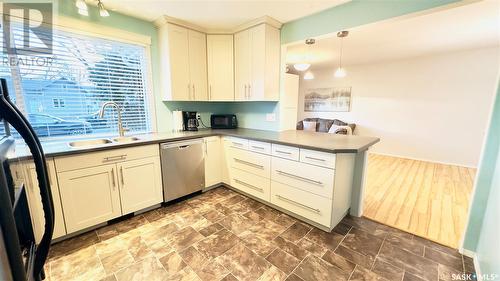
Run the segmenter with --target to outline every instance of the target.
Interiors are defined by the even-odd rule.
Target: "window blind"
[[[25,114],[40,138],[73,135],[109,135],[117,133],[117,113],[115,108],[107,108],[104,118],[99,118],[98,112],[103,102],[114,101],[121,107],[123,126],[133,133],[151,132],[151,119],[148,104],[148,88],[146,76],[149,62],[146,55],[146,47],[138,45],[82,35],[54,29],[53,40],[53,55],[37,54],[7,56],[5,51],[1,54],[0,77],[7,79],[11,95],[20,109]],[[22,25],[12,24],[11,36],[16,46],[21,46],[23,38]],[[44,46],[35,35],[29,35],[33,46]],[[2,33],[0,37],[3,43],[4,38]]]

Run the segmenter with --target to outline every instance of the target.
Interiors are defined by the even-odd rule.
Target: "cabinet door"
[[[249,30],[244,30],[234,35],[234,46],[235,68],[235,100],[246,100],[248,97],[250,82],[251,57],[250,44],[250,34]]]
[[[115,164],[111,164],[94,167],[58,173],[59,185],[64,216],[68,233],[70,233],[90,227],[108,221],[121,215],[120,200],[118,185],[117,170]]]
[[[159,157],[150,157],[131,161],[128,161],[117,164],[121,203],[123,214],[131,213],[163,202],[163,194],[160,163]]]
[[[27,195],[35,238],[36,242],[40,242],[41,239],[45,230],[45,220],[36,171],[34,164],[31,163],[27,165],[28,180],[27,187]],[[54,215],[55,219],[54,228],[53,239],[55,239],[66,235],[66,230],[62,210],[59,191],[59,188],[55,171],[55,166],[53,160],[48,160],[47,163],[49,178],[49,182],[51,187],[54,209]]]
[[[207,64],[206,41],[206,35],[202,33],[192,30],[188,30],[189,44],[189,70],[191,86],[191,100],[204,101],[208,100],[207,83]]]
[[[265,89],[266,61],[266,26],[262,24],[249,29],[250,35],[250,50],[251,54],[250,79],[248,94],[248,99],[253,100],[264,100]]]
[[[207,35],[208,70],[209,100],[220,101],[230,101],[234,100],[234,67],[233,44],[233,35]]]
[[[217,137],[213,137],[205,138],[205,188],[222,182],[222,168],[221,170],[222,165],[221,144],[220,137],[216,136]]]
[[[222,166],[221,164],[222,170],[222,182],[227,184],[231,184],[230,179],[230,165],[229,167],[230,162],[229,160],[231,159],[230,150],[232,143],[231,139],[227,137],[222,137],[221,140],[221,158]]]
[[[191,93],[189,61],[189,53],[188,30],[185,28],[171,24],[169,24],[168,27],[169,53],[169,58],[171,85],[170,84],[172,100],[190,100],[192,95]]]

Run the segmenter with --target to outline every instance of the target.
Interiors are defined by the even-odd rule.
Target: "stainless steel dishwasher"
[[[194,140],[165,143],[160,145],[164,198],[165,203],[200,190],[204,187],[205,181],[203,139],[196,139]]]

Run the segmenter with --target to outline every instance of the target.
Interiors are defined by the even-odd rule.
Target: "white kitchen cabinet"
[[[222,182],[229,185],[231,184],[230,173],[230,165],[231,153],[230,149],[232,146],[232,141],[230,137],[221,137],[221,144],[222,152],[221,150],[222,172]]]
[[[186,101],[190,101],[198,100],[203,101],[208,99],[207,88],[207,73],[206,50],[206,34],[180,26],[169,23],[160,28],[159,32],[160,48],[160,69],[162,84],[162,89],[165,93],[164,100]]]
[[[32,162],[26,165],[27,179],[27,183],[26,187],[28,203],[36,242],[40,242],[45,230],[45,219],[37,177],[35,166]],[[55,217],[54,226],[53,239],[66,235],[66,229],[61,204],[58,182],[56,177],[55,168],[53,160],[46,160],[49,178],[49,182],[51,187],[54,209],[54,219]]]
[[[104,165],[76,170],[58,173],[59,185],[64,216],[66,224],[67,232],[70,233],[94,226],[120,216],[121,212],[119,187],[116,165],[114,164]]]
[[[200,101],[208,101],[207,80],[207,63],[206,34],[192,30],[188,30],[189,60],[189,69],[191,89],[191,100]]]
[[[207,35],[207,50],[208,72],[208,86],[209,100],[214,101],[232,101],[235,99],[234,94],[234,65],[233,42],[233,35]]]
[[[161,167],[159,157],[150,157],[146,158],[123,162],[116,165],[118,174],[118,180],[120,188],[120,194],[122,214],[126,214],[141,210],[159,203],[163,202],[163,194],[161,174]]]
[[[235,100],[239,101],[248,99],[249,86],[252,80],[251,75],[251,49],[250,32],[248,29],[237,33],[234,36],[234,66],[235,72],[234,76],[235,82]]]
[[[204,139],[205,151],[205,187],[209,187],[222,182],[222,177],[223,169],[222,164],[221,143],[221,139],[218,135],[213,137],[209,137]]]
[[[278,29],[267,24],[261,24],[239,32],[234,35],[235,69],[235,100],[266,101],[279,100],[279,86],[280,54],[280,33]]]

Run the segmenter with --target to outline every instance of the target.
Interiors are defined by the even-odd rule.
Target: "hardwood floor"
[[[392,157],[374,154],[370,154],[369,159],[366,191],[364,202],[364,216],[371,219],[417,235],[457,249],[466,223],[469,201],[477,169],[408,159]]]

